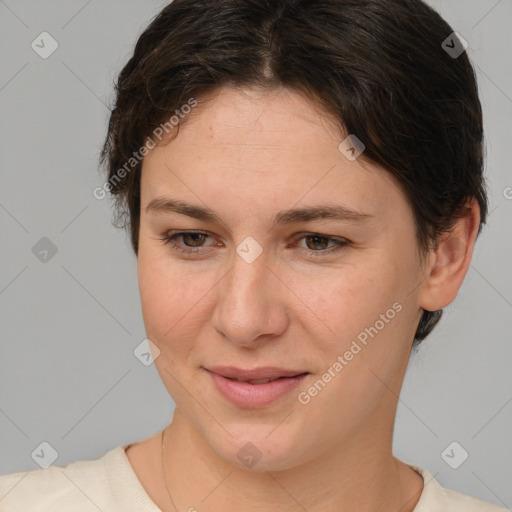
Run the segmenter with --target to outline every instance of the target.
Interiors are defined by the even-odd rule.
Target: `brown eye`
[[[160,237],[164,245],[170,245],[172,250],[176,250],[185,254],[192,254],[202,252],[205,247],[204,243],[207,238],[210,238],[208,234],[202,232],[190,231],[184,232],[168,233]],[[179,238],[183,240],[183,242],[179,242]]]
[[[316,235],[309,235],[305,237],[306,242],[307,241],[311,241],[311,244],[306,243],[309,249],[326,249],[328,245],[329,238],[324,236]],[[309,245],[315,246],[317,247],[312,247]]]
[[[317,233],[307,233],[302,235],[299,240],[305,240],[305,248],[298,246],[314,256],[321,256],[331,254],[340,250],[349,245],[349,241]]]
[[[195,247],[200,247],[202,242],[204,242],[206,235],[205,235],[201,233],[192,233],[189,232],[181,234],[183,241],[184,241],[186,246]]]

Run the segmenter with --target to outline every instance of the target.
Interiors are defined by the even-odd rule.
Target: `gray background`
[[[139,300],[135,260],[124,232],[113,228],[110,202],[93,198],[92,190],[104,182],[98,168],[98,153],[105,134],[113,80],[129,56],[141,31],[166,2],[151,0],[28,1],[0,0],[0,133],[1,167],[0,208],[1,245],[0,260],[0,474],[38,468],[30,454],[45,440],[59,453],[55,465],[63,466],[75,460],[95,458],[118,445],[146,438],[164,427],[172,417],[173,404],[153,366],[144,366],[132,353],[145,337]],[[509,153],[512,129],[511,0],[429,1],[469,43],[468,52],[476,66],[485,116],[488,180],[491,204],[488,225],[477,242],[472,265],[456,301],[446,309],[444,319],[411,360],[399,405],[395,432],[394,453],[403,460],[429,469],[442,484],[508,508],[512,507],[512,346],[511,341],[512,313],[511,238],[512,188]],[[458,469],[452,469],[440,455],[451,442],[457,441],[470,455]],[[42,31],[49,31],[60,47],[44,60],[30,46]],[[45,236],[57,247],[57,253],[42,263],[31,250]],[[463,452],[455,448],[455,460]]]

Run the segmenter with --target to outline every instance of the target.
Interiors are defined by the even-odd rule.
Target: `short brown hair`
[[[356,135],[365,145],[364,157],[384,168],[400,181],[413,213],[419,247],[423,255],[438,242],[440,235],[450,230],[470,198],[476,198],[480,208],[480,232],[486,220],[488,207],[483,170],[483,136],[482,115],[474,70],[465,52],[454,58],[441,45],[454,31],[437,12],[419,0],[174,0],[159,13],[138,39],[133,54],[120,73],[115,88],[116,96],[100,161],[107,166],[109,189],[116,202],[116,223],[130,230],[132,247],[137,255],[140,217],[140,161],[128,172],[118,173],[155,129],[192,97],[199,98],[226,85],[270,89],[283,86],[304,94],[316,101],[337,119],[346,132]],[[415,345],[428,335],[441,318],[442,311],[424,311],[415,335]]]

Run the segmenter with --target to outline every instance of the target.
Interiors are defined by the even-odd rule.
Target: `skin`
[[[385,170],[360,158],[350,162],[337,147],[346,136],[332,118],[307,98],[284,88],[270,92],[224,88],[194,109],[170,144],[157,146],[144,159],[141,180],[141,213],[138,271],[142,308],[147,335],[160,352],[154,363],[165,386],[177,406],[171,423],[165,430],[165,476],[177,510],[324,511],[413,511],[423,488],[423,478],[393,456],[391,448],[396,407],[422,308],[435,311],[453,302],[468,269],[478,229],[479,211],[475,200],[468,202],[469,211],[421,264],[412,213],[399,183]],[[271,365],[311,372],[298,390],[261,409],[238,408],[218,393],[204,367],[230,365],[245,369]],[[125,451],[136,474],[153,501],[164,511],[175,511],[163,481],[159,434],[129,446]],[[298,392],[306,390],[351,346],[352,341],[398,301],[403,309],[306,405],[298,401]],[[325,219],[272,227],[272,218],[279,210],[334,202],[374,216],[365,222]],[[176,213],[146,212],[148,202],[163,195],[215,210],[224,223],[207,222]],[[200,230],[208,233],[205,239],[183,236],[174,241],[184,247],[197,246],[201,252],[189,256],[163,243],[161,238],[171,230]],[[243,467],[236,454],[246,442],[254,443],[262,457],[253,468]],[[249,264],[235,250],[250,235],[264,251]],[[333,241],[303,236],[310,232],[349,241],[340,251],[328,253]]]

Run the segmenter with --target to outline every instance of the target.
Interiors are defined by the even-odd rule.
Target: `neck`
[[[171,423],[165,432],[165,463],[166,477],[175,507],[179,510],[207,512],[221,509],[227,512],[241,509],[262,512],[268,512],[277,510],[293,512],[307,510],[311,512],[334,510],[338,512],[358,511],[363,512],[376,510],[409,512],[413,510],[419,498],[423,485],[422,479],[410,468],[392,456],[391,449],[392,423],[386,436],[382,436],[382,425],[373,426],[365,430],[360,430],[345,444],[331,447],[328,452],[319,454],[315,459],[289,469],[277,471],[258,471],[233,465],[213,451],[201,434],[188,421],[177,408]],[[170,500],[168,510],[173,510]],[[369,420],[368,425],[377,424]]]

